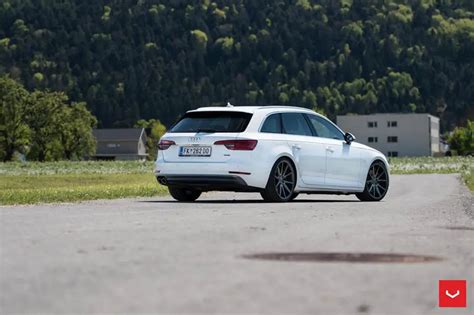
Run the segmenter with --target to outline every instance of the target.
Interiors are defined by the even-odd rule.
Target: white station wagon
[[[386,194],[389,186],[389,167],[386,157],[380,152],[372,148],[354,141],[355,137],[349,133],[345,133],[327,118],[308,109],[296,107],[277,106],[248,107],[244,106],[207,107],[189,111],[160,139],[155,172],[158,182],[167,186],[172,197],[179,201],[194,201],[205,191],[217,191],[259,192],[265,201],[278,202],[292,201],[299,193],[312,194],[355,194],[361,201],[381,201]]]

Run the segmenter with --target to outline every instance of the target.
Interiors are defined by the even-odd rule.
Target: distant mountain
[[[332,118],[337,114],[383,112],[427,112],[442,117],[444,131],[474,115],[474,1],[470,0],[255,0],[192,1],[110,0],[3,0],[0,5],[0,74],[7,73],[30,89],[65,90],[74,101],[86,101],[103,127],[130,126],[140,118],[157,118],[169,125],[187,109],[208,105],[223,105],[228,101],[241,105],[284,104],[321,108]]]

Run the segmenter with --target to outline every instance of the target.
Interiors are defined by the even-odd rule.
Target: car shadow
[[[279,204],[277,203],[266,202],[262,200],[246,199],[240,200],[199,200],[192,202],[181,202],[173,200],[139,200],[136,202],[143,203],[178,203],[189,204],[193,203],[198,204],[254,204],[259,203],[264,204]],[[297,199],[287,203],[289,204],[296,203],[355,203],[359,203],[362,201],[356,200],[342,200],[320,199]]]

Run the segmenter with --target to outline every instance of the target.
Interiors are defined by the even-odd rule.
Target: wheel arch
[[[376,162],[382,162],[387,170],[388,174],[390,171],[390,166],[388,162],[385,158],[378,156],[374,158],[373,158],[370,164],[371,165]]]
[[[296,186],[297,188],[300,181],[299,176],[300,173],[296,162],[294,158],[290,153],[286,152],[281,152],[280,154],[276,155],[273,159],[272,163],[268,163],[270,164],[268,170],[264,173],[266,173],[266,177],[265,186],[270,177],[273,167],[279,159],[283,158],[287,158],[291,163],[293,166],[296,173]]]
[[[390,167],[387,160],[382,156],[380,155],[375,155],[371,156],[368,156],[367,159],[363,160],[361,167],[362,167],[360,174],[360,181],[364,186],[369,170],[373,163],[378,162],[379,162],[383,163],[389,175],[390,175]]]
[[[271,167],[273,168],[273,167],[276,163],[276,162],[282,158],[286,158],[289,159],[293,166],[295,170],[296,174],[296,178],[298,179],[299,171],[296,162],[294,161],[294,157],[289,154],[285,152],[277,156],[273,163]],[[268,174],[269,176],[270,174],[270,173]],[[271,172],[271,170],[269,171]]]
[[[390,167],[387,161],[383,158],[379,156],[376,156],[371,159],[370,158],[370,162],[366,164],[365,175],[367,175],[367,173],[372,165],[377,162],[381,162],[385,167],[386,168],[388,173],[389,173],[390,169]]]

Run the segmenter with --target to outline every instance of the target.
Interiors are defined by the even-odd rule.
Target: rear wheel
[[[300,194],[298,193],[293,193],[290,199],[290,201],[294,200],[296,198],[298,198],[296,197]]]
[[[380,161],[376,161],[370,166],[366,181],[364,192],[356,194],[357,198],[362,201],[379,201],[383,199],[386,194],[388,190],[389,184],[389,178],[387,170],[384,163]]]
[[[265,201],[272,202],[285,202],[293,200],[297,195],[293,192],[296,185],[296,172],[294,167],[290,160],[286,158],[281,158],[276,162],[271,171],[265,190],[261,192],[261,195]]]
[[[200,197],[201,193],[202,192],[194,190],[182,188],[168,187],[169,192],[170,194],[175,200],[185,202],[190,202],[194,201]]]

